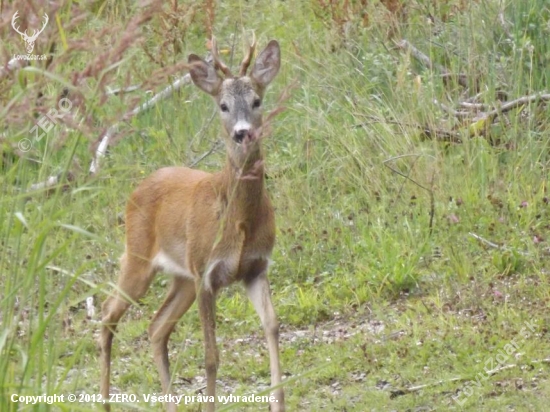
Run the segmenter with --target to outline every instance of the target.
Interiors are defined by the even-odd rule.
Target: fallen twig
[[[475,233],[469,232],[469,235],[473,237],[486,245],[493,248],[500,249],[501,249],[501,246],[483,238]]]
[[[477,110],[486,110],[488,106],[482,103],[474,103],[466,101],[462,102],[458,102],[460,106],[468,109]]]
[[[99,143],[89,169],[90,174],[95,175],[99,170],[101,160],[105,155],[108,147],[112,138],[123,122],[127,121],[138,114],[147,110],[154,106],[156,103],[169,97],[176,91],[191,82],[190,74],[186,74],[185,76],[179,78],[169,86],[155,95],[149,100],[130,111],[123,116],[123,121],[118,122],[108,128],[99,140]]]
[[[400,396],[417,392],[423,389],[444,384],[453,382],[460,381],[468,380],[468,378],[462,377],[456,377],[446,380],[441,380],[434,382],[426,384],[408,387],[396,390],[392,390],[390,393],[390,398],[393,399]]]
[[[484,113],[480,113],[480,115],[473,119],[475,121],[492,118],[498,115],[509,111],[520,106],[525,105],[531,103],[535,101],[550,101],[550,94],[542,94],[538,93],[532,95],[524,96],[515,100],[507,102],[498,107],[491,111]]]
[[[537,93],[530,95],[521,97],[511,101],[502,103],[498,102],[494,105],[494,109],[487,111],[488,105],[480,103],[474,103],[469,101],[461,102],[458,104],[467,110],[458,111],[449,107],[434,98],[433,102],[440,108],[447,113],[463,122],[471,135],[476,135],[485,134],[489,126],[495,123],[498,118],[505,113],[516,108],[535,102],[539,102],[550,101],[550,94],[546,93]],[[503,115],[502,119],[507,119]]]
[[[522,251],[502,246],[501,246],[482,237],[472,232],[467,233],[477,240],[486,245],[492,248],[517,253],[524,256],[528,256],[531,255],[527,252]]]
[[[468,101],[459,102],[459,106],[475,111],[457,111],[435,99],[432,101],[444,111],[451,115],[461,119],[468,118],[474,122],[482,120],[491,120],[501,114],[505,113],[518,107],[538,101],[550,101],[550,94],[540,93],[531,95],[527,95],[511,101],[502,103],[499,102],[493,110],[487,111],[480,111],[488,109],[488,105],[480,103],[472,103]]]
[[[463,376],[461,377],[455,377],[445,380],[441,380],[431,383],[413,386],[391,391],[390,398],[394,398],[400,396],[417,392],[423,389],[448,383],[475,380],[470,376]],[[496,368],[488,371],[484,371],[488,376],[492,376],[500,372],[510,369],[517,368],[523,365],[517,364],[509,364],[507,365],[503,365]],[[544,364],[550,364],[550,358],[547,358],[539,360],[533,360],[528,363],[535,364],[541,363]]]
[[[403,39],[396,43],[397,47],[403,50],[410,52],[414,58],[420,62],[425,66],[431,69],[435,69],[443,73],[448,73],[448,71],[443,67],[439,65],[435,65],[428,56],[423,53],[406,40]]]

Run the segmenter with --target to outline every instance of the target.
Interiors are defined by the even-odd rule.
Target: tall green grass
[[[370,26],[354,23],[343,37],[314,14],[311,2],[234,2],[217,5],[216,35],[227,46],[236,28],[255,28],[261,43],[276,37],[283,46],[283,66],[265,105],[272,106],[281,90],[295,78],[300,83],[266,143],[268,184],[277,211],[278,238],[270,273],[277,311],[282,322],[282,354],[285,376],[299,378],[286,388],[289,410],[402,410],[420,406],[460,410],[451,398],[462,386],[454,382],[390,400],[384,381],[395,388],[477,374],[479,365],[513,337],[527,318],[539,325],[539,336],[523,344],[517,363],[546,357],[548,218],[548,107],[539,103],[510,113],[485,136],[470,135],[467,125],[441,111],[434,99],[451,106],[480,92],[479,102],[493,105],[500,90],[510,99],[545,90],[548,83],[548,7],[543,0],[522,2],[478,1],[444,21],[431,2],[414,1],[397,33],[452,72],[467,75],[471,89],[444,83],[440,76],[396,49],[388,34],[385,10],[369,4]],[[11,395],[97,393],[99,378],[96,339],[99,315],[87,320],[84,300],[93,295],[96,312],[115,280],[124,238],[124,227],[119,218],[129,194],[142,178],[161,166],[190,164],[212,148],[221,132],[212,102],[190,86],[122,127],[127,133],[109,152],[97,177],[87,177],[91,143],[79,132],[71,132],[59,150],[62,126],[56,127],[37,147],[32,157],[19,157],[4,143],[1,150],[0,252],[0,411],[92,410],[93,404],[36,405],[25,408],[10,401]],[[258,392],[268,386],[268,362],[257,317],[238,287],[224,291],[218,301],[222,394]],[[160,393],[145,330],[165,291],[166,278],[160,275],[141,305],[130,310],[117,335],[113,365],[113,388],[123,393]],[[466,410],[540,410],[548,393],[548,370],[542,366],[513,370],[494,380],[538,382],[532,394],[488,381],[465,403]],[[170,355],[177,393],[187,393],[203,373],[201,333],[197,313],[193,309],[181,322],[172,338]],[[118,5],[100,1],[90,12],[98,26],[125,21],[140,10],[128,1]],[[154,65],[138,50],[130,51],[113,78],[123,84],[129,72],[147,73]],[[103,117],[120,110],[127,101],[113,97],[102,105],[97,101],[88,110],[96,117],[99,137]],[[204,52],[204,32],[198,21],[191,26],[181,55]],[[32,183],[79,170],[75,180],[48,190],[28,191]],[[421,132],[424,127],[449,130],[461,135],[462,145],[427,139]],[[35,91],[37,78],[21,73],[26,82],[15,83],[2,101]],[[206,157],[196,167],[218,171],[225,157],[221,148]],[[6,125],[9,136],[16,140],[28,132]],[[495,248],[479,242],[470,232],[504,247]],[[72,62],[56,73],[67,81]],[[62,86],[51,80],[49,93],[58,93]],[[86,59],[76,56],[73,68],[81,68]],[[238,45],[233,62],[241,60]],[[140,102],[151,94],[141,91]],[[475,323],[470,312],[483,319]]]

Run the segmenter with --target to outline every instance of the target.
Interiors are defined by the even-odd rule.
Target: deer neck
[[[242,222],[251,220],[258,214],[259,210],[262,206],[265,198],[263,154],[259,144],[251,149],[243,156],[237,159],[228,152],[226,163],[224,169],[221,173],[222,195],[227,203],[227,213],[237,220]]]

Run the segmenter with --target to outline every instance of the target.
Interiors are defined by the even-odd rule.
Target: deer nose
[[[242,129],[235,131],[235,132],[233,136],[234,141],[238,143],[241,143],[248,134],[249,133],[249,129]]]

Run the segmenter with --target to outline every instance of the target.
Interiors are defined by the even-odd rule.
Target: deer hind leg
[[[219,283],[219,279],[226,279],[230,271],[226,264],[223,260],[218,260],[211,263],[202,278],[196,279],[196,285],[199,313],[204,335],[205,363],[206,375],[207,381],[206,396],[214,398],[214,402],[207,402],[205,408],[206,412],[215,412],[215,405],[216,380],[219,361],[219,357],[217,347],[215,330],[216,326],[215,317],[216,295],[218,289],[223,285]]]
[[[129,307],[132,301],[137,301],[145,294],[149,286],[154,275],[154,271],[150,262],[140,257],[124,254],[121,260],[121,273],[118,282],[117,289],[114,295],[108,297],[102,306],[102,325],[100,338],[101,358],[101,393],[104,399],[109,400],[111,351],[114,332],[120,319]],[[107,402],[104,409],[110,410],[110,406]]]
[[[271,380],[271,386],[274,387],[281,384],[281,372],[279,358],[279,324],[277,318],[271,299],[269,282],[266,274],[267,266],[267,262],[264,264],[259,263],[256,273],[251,273],[246,284],[247,294],[260,318],[265,332],[270,360]],[[271,412],[285,412],[284,393],[281,386],[273,390],[272,394],[275,398],[275,402],[271,403],[270,408]]]
[[[153,350],[154,360],[159,373],[164,394],[169,394],[171,391],[171,378],[169,370],[169,362],[167,344],[170,336],[174,329],[177,322],[187,311],[194,302],[196,294],[194,280],[180,277],[174,277],[171,287],[164,302],[156,314],[149,328],[149,334]],[[176,406],[172,403],[167,403],[166,408],[168,412],[176,411]]]

